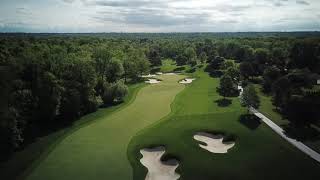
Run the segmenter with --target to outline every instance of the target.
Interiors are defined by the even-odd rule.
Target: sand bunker
[[[176,75],[176,73],[164,73],[164,75]]]
[[[155,73],[158,75],[162,75],[164,73],[160,72]]]
[[[140,161],[148,170],[145,180],[176,180],[181,176],[175,172],[175,170],[178,166],[179,164],[177,160],[173,159],[163,162],[160,160],[162,156],[165,152],[165,148],[163,147],[158,147],[154,148],[147,148],[140,150],[140,152],[143,156],[140,160]]]
[[[209,133],[201,132],[200,132],[195,135],[194,134],[194,139],[201,142],[205,143],[206,145],[199,144],[200,147],[209,151],[209,152],[216,153],[227,153],[228,149],[232,148],[235,144],[234,142],[226,143],[223,142],[223,136],[221,135],[214,135]]]
[[[157,76],[153,74],[147,74],[149,75],[144,75],[140,76],[143,78],[148,78]]]
[[[181,84],[188,84],[192,83],[195,79],[196,78],[188,78],[184,79],[178,82]]]
[[[148,80],[144,82],[151,84],[156,84],[162,82],[156,79],[148,79]]]

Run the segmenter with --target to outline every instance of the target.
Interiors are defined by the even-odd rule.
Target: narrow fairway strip
[[[64,139],[30,174],[27,178],[29,180],[68,180],[73,179],[82,180],[80,179],[91,180],[110,179],[125,180],[132,179],[132,169],[127,158],[127,146],[131,138],[139,131],[145,127],[159,120],[171,112],[170,106],[176,96],[185,86],[177,82],[185,76],[180,75],[174,75],[168,76],[162,75],[157,77],[163,81],[158,84],[154,84],[147,86],[139,91],[134,102],[123,109],[107,117],[103,117],[102,119],[80,129]]]

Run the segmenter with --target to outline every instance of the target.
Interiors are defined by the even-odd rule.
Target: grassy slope
[[[129,159],[134,169],[134,179],[139,180],[144,179],[147,170],[140,164],[139,160],[141,156],[139,152],[141,148],[160,145],[166,145],[167,155],[177,157],[181,161],[178,171],[182,176],[181,179],[188,179],[192,180],[199,179],[203,180],[208,179],[283,179],[316,179],[320,178],[320,165],[315,162],[282,139],[264,124],[261,124],[257,129],[253,130],[248,128],[239,122],[239,115],[247,111],[241,107],[237,98],[233,98],[232,105],[228,107],[218,107],[214,101],[221,98],[216,92],[216,88],[218,85],[218,79],[209,78],[205,72],[198,72],[194,74],[200,78],[178,95],[172,106],[173,110],[172,113],[161,121],[139,132],[132,140],[129,145],[128,152]],[[197,144],[192,138],[193,134],[200,130],[207,130],[222,131],[237,135],[236,146],[227,154],[213,154],[199,148]]]
[[[34,143],[30,144],[22,150],[15,153],[8,161],[1,164],[0,169],[1,178],[8,179],[14,179],[20,176],[18,179],[24,179],[24,175],[26,174],[44,158],[45,158],[52,149],[65,137],[69,134],[86,125],[90,123],[94,122],[94,120],[104,116],[107,116],[129,105],[135,99],[137,92],[145,85],[143,84],[129,85],[129,91],[128,95],[124,98],[124,103],[114,106],[106,108],[100,108],[97,112],[87,115],[83,117],[77,121],[70,127],[65,128],[44,137],[38,138]],[[30,167],[31,163],[33,165]]]
[[[132,170],[126,155],[127,146],[133,135],[146,126],[151,124],[168,114],[170,111],[170,105],[176,94],[185,87],[176,82],[185,76],[170,75],[164,75],[160,78],[164,80],[161,83],[147,86],[139,91],[135,100],[128,106],[114,113],[109,116],[93,117],[96,121],[74,132],[61,141],[52,151],[31,173],[27,179],[29,180],[44,179],[48,180],[79,179],[91,180],[100,179],[115,179],[124,180],[131,179],[132,174]]]
[[[272,103],[272,97],[265,94],[261,91],[261,86],[259,85],[255,85],[258,90],[259,95],[261,103],[260,104],[259,111],[269,118],[278,125],[281,126],[290,124],[289,123],[289,121],[285,119],[283,119],[279,113],[275,111],[274,110],[275,107],[274,106]],[[317,139],[311,140],[306,140],[302,142],[304,143],[311,148],[320,153],[320,140],[318,137]],[[318,134],[320,134],[320,131],[318,126],[317,131],[318,129]]]
[[[162,62],[162,66],[160,67],[160,71],[165,73],[170,72],[176,71],[177,70],[182,67],[185,68],[181,71],[185,71],[191,68],[189,67],[191,66],[186,65],[182,66],[177,66],[175,61],[174,61],[171,59],[164,59]]]

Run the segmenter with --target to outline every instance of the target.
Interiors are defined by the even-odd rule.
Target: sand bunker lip
[[[193,81],[197,79],[193,78],[186,78],[178,82],[181,84],[189,84],[193,82]]]
[[[154,84],[160,83],[161,81],[157,79],[147,79],[149,80],[145,81],[145,83]]]
[[[165,162],[161,161],[161,158],[165,152],[165,148],[162,146],[158,147],[141,149],[140,152],[143,156],[140,160],[141,164],[147,168],[148,170],[145,180],[176,180],[181,176],[175,172],[176,168],[179,166],[179,162],[175,159],[171,159]]]
[[[143,78],[148,78],[157,76],[153,74],[147,74],[149,75],[144,75],[140,76]]]
[[[200,147],[212,153],[227,153],[229,149],[233,147],[236,144],[233,142],[229,142],[227,143],[223,142],[224,135],[214,135],[209,133],[203,132],[199,132],[195,134],[193,138],[198,141],[205,143],[206,145],[199,144]]]

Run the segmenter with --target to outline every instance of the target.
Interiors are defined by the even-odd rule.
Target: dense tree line
[[[1,156],[5,157],[16,149],[20,148],[24,144],[38,136],[43,135],[53,130],[62,126],[69,125],[75,120],[86,114],[96,111],[100,105],[111,105],[122,101],[123,97],[127,94],[128,89],[126,84],[138,81],[140,76],[149,71],[150,62],[148,61],[146,48],[138,44],[126,42],[108,41],[101,42],[100,39],[73,38],[69,39],[51,38],[42,38],[38,39],[32,38],[2,38],[0,45],[1,100],[0,119],[0,134]]]
[[[159,67],[164,59],[168,58],[176,61],[177,65],[187,65],[208,64],[206,69],[212,76],[221,76],[220,93],[225,97],[237,95],[237,86],[242,80],[242,84],[259,83],[263,86],[264,92],[272,95],[276,107],[282,114],[297,125],[307,125],[319,120],[320,87],[316,84],[320,74],[319,45],[320,39],[311,34],[303,36],[303,33],[298,35],[257,34],[250,36],[227,34],[217,37],[206,33],[200,34],[115,34],[108,37],[104,34],[54,35],[39,34],[35,35],[0,35],[0,99],[0,135],[1,155],[6,155],[18,148],[31,139],[63,125],[72,124],[73,121],[86,114],[96,111],[99,106],[104,105],[108,106],[121,101],[128,91],[127,85],[140,80],[140,75],[148,72],[150,67]],[[252,85],[245,90],[250,94],[254,91]],[[253,100],[249,103],[256,105],[257,101]],[[301,118],[306,116],[311,118]]]

